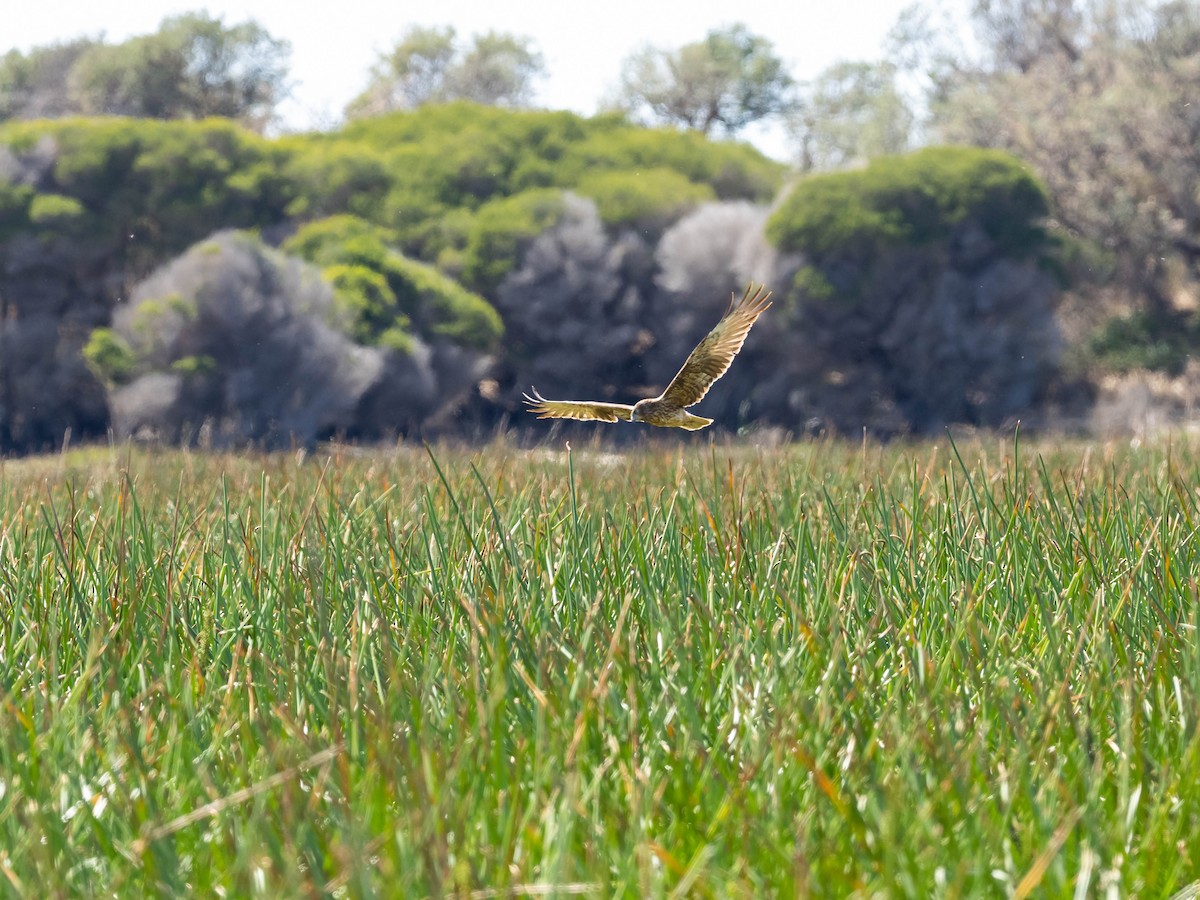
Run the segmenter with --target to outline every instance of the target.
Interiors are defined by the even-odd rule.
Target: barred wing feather
[[[526,394],[525,401],[530,407],[530,411],[538,414],[539,418],[561,418],[588,421],[615,422],[619,420],[630,421],[633,406],[613,403],[582,401],[555,401],[547,400],[534,389],[532,395]]]
[[[735,301],[736,295],[731,295],[731,303],[723,317],[706,337],[697,345],[674,378],[661,395],[661,399],[673,405],[683,408],[696,404],[706,395],[711,385],[725,373],[742,347],[749,331],[757,319],[771,304],[769,300],[771,293],[763,287],[750,284],[740,301]]]

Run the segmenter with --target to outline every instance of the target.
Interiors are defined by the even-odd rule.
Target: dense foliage
[[[991,426],[1032,410],[1058,360],[1060,343],[1054,318],[1056,245],[1043,227],[1048,208],[1042,188],[1017,160],[1001,152],[962,147],[939,147],[877,160],[862,169],[805,177],[792,189],[769,220],[766,231],[781,250],[797,253],[804,260],[788,290],[797,327],[812,351],[802,359],[783,357],[781,367],[808,395],[807,403],[848,428],[868,418],[929,432],[956,420]]]
[[[44,243],[69,238],[81,260],[134,277],[219,228],[265,226],[281,221],[299,186],[282,171],[285,155],[279,146],[228,121],[174,122],[121,118],[90,118],[10,123],[0,126],[0,171],[5,177],[4,224],[10,235],[18,231],[36,236]],[[57,215],[46,219],[47,194]]]
[[[715,200],[715,193],[710,185],[694,182],[671,168],[649,168],[634,170],[603,170],[585,175],[574,188],[578,193],[595,201],[599,215],[606,224],[620,228],[629,228],[645,235],[659,233],[685,213],[705,202]]]
[[[338,132],[267,140],[223,119],[171,122],[125,118],[61,119],[0,125],[0,447],[10,449],[57,445],[69,429],[77,438],[104,432],[115,410],[80,353],[93,328],[110,325],[115,308],[154,270],[217,231],[256,228],[270,245],[301,229],[289,251],[318,261],[336,288],[337,304],[351,314],[347,334],[361,346],[379,346],[407,355],[422,373],[420,389],[407,391],[392,428],[412,427],[462,404],[462,392],[487,371],[484,354],[496,351],[504,326],[493,305],[500,282],[517,267],[534,238],[557,221],[569,190],[595,195],[612,228],[662,229],[694,205],[715,196],[767,199],[778,185],[783,170],[747,146],[709,143],[698,135],[645,131],[611,116],[589,119],[567,113],[511,112],[460,103],[357,122]],[[111,361],[113,346],[103,338],[92,350]],[[433,400],[434,383],[444,390],[440,407]]]
[[[330,191],[347,193],[345,186],[363,184],[365,194],[354,201],[371,207],[350,210],[395,229],[403,251],[429,261],[454,243],[462,218],[492,200],[536,189],[569,189],[599,199],[616,221],[635,221],[639,210],[660,218],[664,210],[677,212],[705,197],[767,201],[780,186],[785,169],[745,145],[708,142],[700,134],[637,128],[612,115],[586,119],[568,112],[509,111],[460,102],[353,122],[336,133],[287,139],[283,145],[303,147],[301,162],[313,177],[304,183],[303,195],[324,198]],[[391,179],[384,193],[366,190],[381,169]],[[625,178],[617,198],[618,183],[603,181],[602,172]],[[317,201],[320,211],[332,211],[328,199]]]
[[[936,148],[798,182],[768,217],[765,204],[780,186],[781,168],[745,145],[710,142],[699,134],[637,128],[615,117],[503,110],[456,102],[353,123],[338,132],[265,139],[224,120],[68,119],[0,125],[0,443],[12,449],[45,446],[107,430],[188,439],[216,436],[229,443],[310,440],[336,433],[363,437],[436,431],[485,432],[520,410],[520,394],[530,388],[627,402],[660,390],[725,307],[726,295],[753,280],[769,282],[781,300],[705,404],[726,428],[773,424],[792,430],[924,431],[954,420],[993,425],[1030,410],[1053,373],[1059,347],[1053,317],[1054,280],[1040,266],[1054,249],[1043,228],[1046,200],[1038,184],[1014,159],[993,150]],[[186,317],[166,345],[179,347],[153,362],[137,340],[125,297],[145,310],[176,294],[192,305],[215,292],[271,309],[289,266],[270,247],[311,262],[328,299],[303,327],[247,314],[245,328],[279,327],[296,337],[322,317],[332,355],[359,362],[356,376],[327,377],[295,362],[273,368],[293,381],[288,400],[213,385],[257,384],[260,375],[235,376],[225,355],[186,347],[266,341],[262,334],[218,336],[240,318]],[[229,227],[254,231],[263,246],[208,241]],[[294,416],[287,404],[330,414]],[[233,268],[227,274],[212,265],[215,252]]]
[[[84,114],[122,115],[160,119],[192,119],[223,115],[260,130],[273,119],[276,104],[286,95],[288,43],[274,38],[253,19],[232,25],[201,11],[168,16],[154,33],[136,36],[115,44],[91,37],[33,49],[26,54],[14,49],[0,58],[0,119],[32,119]]]
[[[431,266],[405,257],[391,248],[395,233],[356,217],[344,214],[308,223],[282,245],[285,251],[324,267],[338,295],[345,298],[344,288],[351,282],[360,286],[350,301],[353,329],[365,343],[375,343],[392,328],[413,324],[425,338],[441,337],[480,350],[494,349],[504,329],[499,316],[488,302]]]
[[[1049,210],[1043,188],[1017,159],[1005,153],[962,147],[935,147],[902,156],[877,159],[861,170],[815,175],[800,180],[788,194],[768,226],[768,234],[780,248],[803,253],[813,267],[822,269],[839,264],[853,264],[868,272],[873,262],[886,258],[888,250],[943,241],[968,222],[978,226],[1000,252],[1022,257],[1044,246],[1046,238],[1042,223]]]
[[[475,35],[469,45],[458,40],[454,28],[411,26],[391,50],[379,56],[371,71],[367,88],[347,105],[346,114],[352,118],[380,115],[402,109],[415,109],[427,104],[466,100],[490,106],[527,107],[532,99],[534,81],[545,75],[544,61],[529,38],[496,31]]]
[[[1200,6],[1190,0],[1137,0],[1127,3],[1087,3],[1082,0],[995,0],[974,5],[975,53],[969,57],[959,45],[930,35],[915,45],[930,77],[934,133],[938,139],[1005,149],[1023,158],[1045,185],[1057,220],[1086,251],[1075,271],[1079,293],[1072,299],[1079,322],[1079,343],[1094,350],[1088,365],[1121,369],[1133,361],[1172,371],[1179,368],[1180,352],[1161,352],[1161,340],[1149,334],[1146,344],[1122,321],[1139,312],[1152,333],[1186,335],[1182,355],[1194,356],[1200,344],[1190,319],[1200,287],[1200,209],[1195,188],[1200,176],[1200,105],[1195,101],[1200,70]],[[1101,331],[1090,341],[1086,331]]]

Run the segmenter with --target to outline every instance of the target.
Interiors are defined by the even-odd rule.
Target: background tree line
[[[168,17],[156,33],[135,37],[116,45],[86,37],[31,50],[27,55],[12,49],[0,59],[0,120],[50,118],[72,115],[115,115],[154,118],[229,117],[259,131],[270,123],[287,91],[287,63],[291,48],[252,20],[230,26],[204,12]]]
[[[548,392],[627,398],[662,385],[724,305],[723,293],[754,277],[779,291],[770,329],[756,329],[738,369],[705,401],[726,425],[897,432],[934,430],[949,422],[995,425],[1086,400],[1096,373],[1142,364],[1182,369],[1197,332],[1187,305],[1195,284],[1193,153],[1186,99],[1197,75],[1198,19],[1190,3],[1153,4],[1104,15],[1069,0],[978,2],[973,18],[983,52],[966,58],[918,7],[897,23],[888,60],[840,63],[807,85],[794,82],[768,41],[734,25],[678,49],[645,47],[626,60],[608,112],[592,118],[526,109],[545,67],[530,40],[494,32],[463,41],[450,29],[412,29],[374,67],[338,130],[263,138],[286,87],[287,47],[253,23],[230,26],[199,13],[166,20],[158,33],[114,45],[91,39],[4,56],[0,72],[0,278],[0,446],[9,450],[54,445],[64,436],[117,432],[238,443],[438,431],[487,432],[519,412],[518,394],[533,381]],[[788,122],[798,163],[790,170],[725,137],[766,116]],[[902,152],[943,139],[968,146]]]

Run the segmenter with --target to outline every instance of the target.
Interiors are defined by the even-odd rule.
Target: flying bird
[[[739,302],[732,293],[729,307],[715,327],[695,348],[665,390],[659,396],[641,400],[633,405],[586,401],[558,401],[545,399],[533,388],[532,395],[526,394],[525,401],[539,418],[561,418],[601,422],[632,421],[663,427],[675,427],[695,431],[710,425],[714,420],[688,413],[685,409],[698,403],[707,393],[712,384],[726,372],[742,347],[750,329],[757,319],[770,305],[771,292],[751,283]]]

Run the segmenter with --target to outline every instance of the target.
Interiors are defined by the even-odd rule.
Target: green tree
[[[1055,219],[1088,250],[1088,268],[1102,280],[1104,291],[1090,290],[1084,312],[1094,317],[1107,306],[1140,309],[1166,322],[1180,319],[1175,299],[1200,290],[1200,213],[1194,186],[1200,181],[1200,105],[1194,101],[1200,61],[1200,8],[1186,0],[1091,6],[1079,0],[995,0],[977,5],[973,22],[983,51],[979,58],[956,57],[940,71],[957,77],[940,77],[933,99],[934,126],[944,140],[1006,149],[1031,164],[1048,187]],[[1098,293],[1112,302],[1096,303]]]
[[[398,349],[403,348],[403,338],[397,339],[401,334],[408,338],[407,326],[411,323],[398,309],[395,295],[383,274],[366,266],[350,264],[335,264],[325,268],[322,274],[334,289],[335,303],[340,313],[345,316],[347,333],[359,344],[376,344],[386,335]]]
[[[346,110],[347,116],[353,118],[375,116],[402,109],[413,109],[432,101],[442,99],[447,72],[455,57],[455,30],[451,27],[430,27],[412,26],[392,50],[380,56],[372,68],[367,89],[350,102]]]
[[[702,40],[672,51],[655,47],[645,47],[625,60],[618,93],[618,105],[632,115],[643,115],[650,120],[698,130],[708,135],[717,126],[732,135],[754,121],[782,113],[789,107],[789,94],[793,81],[768,39],[754,35],[741,24],[713,30]]]
[[[843,299],[854,298],[874,266],[893,250],[943,241],[968,223],[1000,252],[1013,257],[1036,255],[1047,241],[1043,223],[1047,210],[1044,188],[1016,159],[1002,152],[963,147],[933,147],[902,156],[877,160],[863,169],[810,176],[799,181],[779,205],[768,223],[767,236],[783,250],[804,254],[808,268],[825,279],[836,275],[838,292]]]
[[[544,61],[540,53],[535,50],[530,39],[496,31],[474,37],[473,43],[454,67],[447,72],[447,99],[463,99],[491,106],[528,107],[532,101],[534,83],[545,71]]]
[[[839,168],[885,155],[901,153],[909,149],[914,120],[912,111],[896,87],[896,67],[889,62],[839,62],[828,68],[802,90],[793,110],[788,114],[788,128],[796,145],[800,168],[805,171]]]
[[[1078,60],[1087,42],[1085,10],[1079,0],[975,0],[972,16],[977,34],[986,48],[990,66],[997,71],[1027,72],[1048,58],[1060,56],[1070,61]]]
[[[779,187],[786,169],[746,144],[708,141],[700,132],[637,128],[615,114],[586,118],[564,111],[508,110],[460,101],[353,121],[338,133],[295,136],[283,142],[303,156],[316,155],[293,171],[305,170],[301,194],[316,213],[352,212],[397,230],[397,247],[409,256],[436,262],[450,274],[461,274],[472,212],[490,200],[548,186],[573,189],[602,172],[647,173],[650,191],[669,187],[656,170],[669,169],[690,182],[710,187],[718,199],[768,200]],[[316,156],[334,158],[334,147],[342,147],[354,159],[375,153],[391,186],[355,191],[353,205],[339,208],[337,197],[349,195],[338,189],[327,203],[323,198],[350,173],[339,166],[313,165]]]
[[[561,220],[566,209],[563,192],[545,187],[495,199],[483,205],[471,220],[463,256],[463,281],[466,286],[486,296],[491,295],[508,273],[518,266],[525,249],[536,237]]]
[[[21,119],[56,118],[76,112],[68,87],[69,75],[79,57],[98,45],[92,38],[80,38],[75,40],[34,48],[26,55],[15,49],[0,57],[0,120]]]
[[[288,43],[274,38],[253,19],[230,27],[206,13],[187,13],[165,19],[156,33],[133,38],[118,45],[99,44],[85,51],[70,69],[70,88],[74,107],[81,112],[165,119],[219,116],[234,119],[260,131],[273,119],[276,105],[286,93]]]
[[[427,103],[467,100],[490,106],[525,107],[532,101],[533,85],[545,72],[544,62],[529,38],[493,31],[474,37],[469,45],[460,44],[452,27],[414,27],[407,31],[395,47],[380,58],[372,68],[367,88],[346,107],[346,115],[351,118],[375,116],[402,109],[414,109]]]

